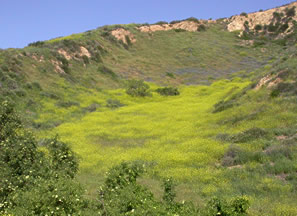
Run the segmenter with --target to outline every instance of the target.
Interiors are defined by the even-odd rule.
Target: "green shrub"
[[[291,9],[286,8],[286,15],[287,17],[291,17],[295,16],[296,12],[295,8],[296,9],[295,5],[294,7],[290,8]]]
[[[171,25],[176,24],[181,22],[181,20],[173,20],[175,21],[171,21],[170,24],[173,24]]]
[[[163,189],[164,187],[163,201],[167,203],[167,204],[171,204],[173,203],[176,196],[176,194],[174,190],[174,189],[176,185],[174,183],[172,178],[168,178],[163,180]]]
[[[186,30],[185,29],[177,28],[179,29],[174,29],[174,31],[178,33],[182,32],[186,32]]]
[[[191,18],[187,18],[186,21],[191,21],[199,24],[200,22],[197,18],[193,17],[189,17]]]
[[[82,56],[82,58],[85,65],[86,63],[86,65],[90,63],[89,60],[89,58],[85,55]]]
[[[249,129],[240,133],[233,135],[232,135],[230,139],[235,143],[242,143],[247,142],[258,139],[263,138],[268,136],[268,132],[265,130],[261,128],[252,128],[250,129]]]
[[[78,160],[76,154],[72,151],[68,145],[60,141],[59,142],[56,136],[55,138],[51,139],[49,139],[46,146],[49,151],[51,166],[52,169],[61,173],[67,177],[74,178],[78,170]]]
[[[230,108],[231,108],[236,105],[236,102],[233,100],[229,100],[225,101],[223,100],[221,101],[220,101],[214,105],[214,108],[213,113],[221,112]]]
[[[214,216],[218,215],[227,216],[244,216],[248,215],[247,211],[250,206],[250,204],[249,200],[245,197],[238,197],[232,200],[228,203],[228,202],[222,199],[217,199],[219,198],[215,197],[209,201],[207,207],[208,212],[204,215]]]
[[[273,23],[270,23],[268,26],[267,30],[270,32],[276,32],[278,29],[279,25],[277,24],[274,25]]]
[[[56,103],[56,106],[64,108],[68,108],[72,106],[79,106],[80,104],[80,103],[73,101],[58,101],[60,102]]]
[[[243,12],[239,15],[241,16],[248,17],[248,14],[245,12]]]
[[[114,99],[107,99],[106,103],[108,104],[106,106],[109,108],[114,109],[119,108],[123,106],[126,106],[119,101],[120,100]]]
[[[161,25],[168,24],[168,22],[164,21],[160,21],[158,22],[157,22],[153,25]]]
[[[255,30],[258,31],[262,30],[262,25],[258,24],[255,26]]]
[[[126,92],[129,95],[135,97],[140,97],[151,96],[150,90],[149,92],[150,86],[147,84],[143,82],[145,81],[141,80],[129,80],[127,85]]]
[[[0,201],[0,214],[25,215],[79,215],[86,203],[82,197],[83,191],[77,183],[71,180],[78,170],[78,163],[75,155],[66,144],[59,142],[56,138],[49,140],[47,147],[49,153],[47,157],[38,149],[38,145],[33,134],[25,129],[19,117],[15,112],[13,106],[7,102],[3,102],[0,107]]]
[[[100,66],[99,64],[97,71],[104,75],[110,76],[112,79],[117,79],[117,76],[112,70],[101,64]]]
[[[156,89],[156,92],[160,94],[160,95],[167,96],[176,96],[180,94],[179,90],[175,87],[163,87],[165,88],[160,88]]]
[[[167,72],[166,75],[167,76],[171,78],[175,79],[175,75],[173,73],[169,72]]]
[[[45,43],[44,41],[37,41],[35,42],[29,43],[28,46],[38,47],[42,47]]]
[[[279,32],[283,33],[284,32],[289,28],[289,25],[287,21],[286,23],[285,23],[282,25],[281,26],[279,29]]]
[[[283,83],[279,83],[272,91],[270,95],[272,97],[276,97],[282,95],[282,96],[297,95],[297,82],[292,83],[288,83],[282,82]]]
[[[84,191],[79,184],[75,181],[70,179],[58,178],[51,178],[47,179],[41,179],[36,181],[36,185],[26,190],[18,191],[12,194],[13,198],[14,205],[10,205],[5,211],[11,215],[83,215],[82,212],[87,205],[86,201],[82,195]]]
[[[90,105],[89,106],[84,108],[83,110],[89,112],[94,112],[98,109],[97,108],[101,107],[101,105],[96,103],[94,103]]]
[[[203,24],[202,24],[198,26],[197,31],[201,32],[202,31],[206,31],[206,26]]]

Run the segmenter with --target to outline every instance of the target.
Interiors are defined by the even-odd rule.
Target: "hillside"
[[[168,23],[116,25],[103,27],[82,33],[33,43],[22,49],[0,50],[0,102],[5,100],[13,102],[25,121],[25,126],[37,134],[38,148],[46,152],[47,139],[58,134],[61,141],[67,143],[80,158],[79,172],[73,182],[79,182],[87,189],[84,195],[88,200],[96,200],[98,187],[104,183],[104,173],[124,161],[144,164],[147,170],[146,174],[138,178],[137,183],[150,189],[158,201],[162,199],[162,187],[158,181],[172,177],[178,184],[176,202],[191,201],[197,208],[205,208],[209,197],[216,196],[227,200],[243,194],[251,203],[248,215],[296,215],[297,167],[297,42],[296,2],[278,8],[216,20],[198,20],[194,18]],[[150,90],[149,96],[137,97],[127,94],[127,86],[132,79],[144,80]],[[179,93],[174,96],[165,96],[159,93],[163,86],[176,87]]]

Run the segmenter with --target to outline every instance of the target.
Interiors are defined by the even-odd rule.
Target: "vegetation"
[[[147,84],[143,82],[145,81],[139,80],[129,80],[128,83],[126,91],[127,94],[134,97],[141,97],[150,96],[151,94],[149,90],[150,86]]]
[[[0,108],[0,201],[1,215],[12,215],[163,215],[296,215],[297,167],[296,112],[296,26],[286,12],[274,15],[271,25],[257,27],[256,32],[247,28],[243,34],[245,41],[238,37],[238,32],[231,33],[226,30],[226,22],[205,24],[207,31],[202,32],[157,31],[153,33],[147,33],[137,30],[138,24],[107,26],[83,33],[54,39],[20,49],[0,50],[0,101],[7,101]],[[137,40],[131,44],[124,44],[111,35],[111,31],[120,27],[130,31]],[[11,103],[23,118],[23,123],[13,110]],[[295,26],[291,31],[287,31],[292,22]]]
[[[180,93],[177,88],[173,87],[163,87],[165,88],[160,88],[156,89],[156,93],[157,91],[160,95],[167,96],[175,96],[180,94]]]

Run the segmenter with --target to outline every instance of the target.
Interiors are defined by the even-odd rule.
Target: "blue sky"
[[[153,23],[159,21],[168,21],[184,19],[192,16],[201,19],[229,17],[242,12],[253,12],[262,9],[268,9],[292,2],[292,0],[148,0],[144,1],[138,0],[60,0],[0,0],[0,48],[18,48],[26,46],[30,42],[41,40],[47,40],[53,38],[82,32],[96,28],[100,26],[114,24],[141,23]]]

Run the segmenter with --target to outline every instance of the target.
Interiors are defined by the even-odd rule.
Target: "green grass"
[[[95,195],[98,185],[109,168],[123,161],[142,161],[146,162],[149,172],[141,182],[148,185],[159,196],[159,186],[154,186],[155,179],[166,177],[172,177],[180,183],[178,190],[178,199],[184,199],[193,200],[198,206],[206,197],[217,195],[228,197],[243,193],[249,196],[253,202],[252,211],[258,213],[262,208],[256,204],[260,201],[270,206],[273,211],[264,211],[269,212],[277,211],[272,207],[276,202],[280,203],[278,208],[283,208],[283,204],[289,205],[292,212],[296,212],[293,207],[294,187],[289,181],[285,184],[269,171],[270,169],[265,170],[265,162],[254,160],[252,154],[247,154],[247,161],[238,168],[227,168],[221,165],[222,159],[230,143],[217,140],[216,136],[221,133],[235,134],[256,127],[263,128],[268,131],[277,128],[286,128],[296,125],[296,105],[292,103],[280,103],[281,99],[269,100],[269,92],[265,90],[259,91],[248,91],[242,98],[238,99],[239,105],[221,112],[213,113],[214,105],[223,98],[227,99],[249,85],[250,81],[238,79],[232,81],[222,80],[214,83],[210,86],[180,86],[181,95],[173,97],[165,97],[155,93],[150,97],[139,98],[128,96],[123,89],[112,90],[97,92],[81,88],[80,94],[67,92],[64,97],[72,101],[77,102],[81,105],[67,108],[57,107],[52,100],[42,100],[43,108],[38,117],[38,121],[60,120],[64,123],[50,130],[40,131],[40,137],[59,134],[62,140],[70,144],[73,150],[78,153],[81,159],[80,164],[81,173],[78,179],[88,187],[86,195],[91,197]],[[265,139],[252,140],[238,145],[245,151],[250,152],[262,151],[269,141]],[[86,107],[94,102],[103,105],[93,113],[81,113],[82,107]],[[119,100],[124,106],[117,109],[111,109],[105,105],[108,98]],[[234,125],[232,120],[238,116],[249,115],[260,110],[256,118],[239,119]],[[281,170],[284,162],[280,161],[275,168]],[[151,89],[155,89],[159,86],[152,85]],[[297,169],[294,164],[290,171]],[[284,200],[279,200],[277,196],[282,196]],[[296,159],[289,164],[296,163]],[[286,112],[281,111],[286,107]]]

